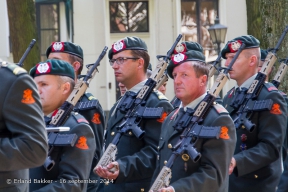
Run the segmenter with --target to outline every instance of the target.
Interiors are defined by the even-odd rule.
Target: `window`
[[[188,41],[192,41],[197,42],[201,44],[204,50],[206,57],[212,56],[218,54],[214,47],[213,43],[210,37],[208,30],[209,27],[214,24],[215,19],[218,14],[218,0],[181,0],[181,17],[182,19],[181,24],[182,24],[181,28],[181,32],[183,36],[183,40]]]
[[[39,37],[41,60],[46,60],[46,50],[51,44],[51,42],[58,41],[60,40],[59,19],[59,3],[47,4],[43,3],[37,3],[36,6],[36,13],[38,32],[38,37]]]
[[[109,3],[110,19],[110,32],[112,33],[135,32],[149,32],[148,8],[148,1],[120,1],[114,2],[116,1],[110,1]]]

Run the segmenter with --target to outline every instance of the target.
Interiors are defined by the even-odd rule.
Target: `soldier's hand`
[[[107,165],[107,167],[103,167],[99,166],[94,169],[95,173],[99,176],[103,178],[109,179],[109,180],[113,179],[113,180],[117,179],[117,178],[119,174],[119,165],[117,161],[116,161],[114,162],[113,162]]]
[[[171,186],[166,187],[168,188],[162,188],[158,191],[161,192],[175,192],[174,188]]]
[[[232,157],[231,162],[229,168],[229,176],[231,174],[236,166],[236,161],[234,157]]]

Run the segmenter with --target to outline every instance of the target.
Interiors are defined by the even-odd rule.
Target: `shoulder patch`
[[[89,122],[81,115],[77,113],[72,113],[72,115],[78,123],[84,123],[89,124]]]
[[[154,91],[159,99],[162,100],[168,100],[166,96],[161,92],[157,90],[155,91]]]
[[[227,92],[228,98],[231,98],[235,90],[235,87],[234,87]]]
[[[228,115],[228,111],[221,105],[216,103],[217,104],[212,105],[216,111],[220,114],[223,113],[227,113]]]
[[[264,83],[264,87],[266,87],[266,88],[269,92],[274,91],[278,91],[278,90],[272,83],[266,82],[268,83]]]
[[[5,67],[12,71],[15,76],[16,74],[16,76],[24,73],[28,73],[27,72],[24,68],[17,66],[19,65],[13,64],[8,64],[3,66],[2,64],[2,67]]]

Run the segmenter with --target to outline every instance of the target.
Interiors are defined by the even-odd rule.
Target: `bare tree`
[[[275,47],[281,35],[285,28],[288,23],[288,1],[286,0],[246,0],[247,10],[248,33],[258,38],[260,41],[261,48],[266,49]],[[288,57],[288,34],[287,34],[279,49],[277,53],[278,58],[284,59]],[[280,85],[279,89],[288,94],[288,73],[284,78]],[[269,78],[273,78],[279,66],[278,61],[275,65],[276,68]]]
[[[15,63],[18,63],[28,46],[32,39],[37,39],[37,34],[35,16],[35,5],[33,0],[7,0],[8,15],[9,21],[10,38],[12,45],[13,59]],[[28,70],[33,67],[36,63],[40,61],[40,52],[38,48],[38,44],[36,43],[33,48],[24,62],[24,68]]]

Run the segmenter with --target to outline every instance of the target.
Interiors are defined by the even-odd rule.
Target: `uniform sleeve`
[[[87,182],[91,168],[92,161],[95,150],[95,141],[93,132],[89,125],[85,124],[77,124],[75,128],[70,127],[71,129],[70,134],[75,133],[78,137],[77,141],[73,147],[63,147],[60,163],[59,161],[59,174],[57,180],[36,191],[39,192],[53,192],[57,191],[57,192],[80,191],[85,191],[87,186]]]
[[[4,125],[10,133],[11,137],[0,137],[0,156],[1,162],[0,167],[0,171],[10,171],[35,167],[42,165],[46,158],[48,152],[47,138],[40,100],[36,86],[31,77],[26,74],[17,77],[14,82],[12,82],[4,100],[3,107],[1,111],[3,119]],[[11,159],[15,159],[15,161],[11,161]]]
[[[200,165],[197,171],[193,173],[189,176],[182,178],[170,184],[170,185],[174,187],[175,191],[188,191],[192,192],[207,191],[218,191],[220,187],[223,183],[228,182],[228,171],[230,162],[234,152],[236,141],[236,131],[232,120],[229,116],[225,115],[221,115],[216,118],[210,126],[219,126],[228,128],[228,136],[224,137],[217,139],[204,139],[201,147],[203,151],[199,151],[202,155],[200,159]],[[173,176],[173,170],[172,172],[172,178]]]
[[[143,139],[145,144],[141,150],[137,152],[130,156],[126,156],[119,159],[117,161],[119,164],[120,172],[119,170],[119,175],[115,183],[122,183],[129,179],[129,182],[140,179],[151,178],[155,169],[156,163],[157,147],[161,130],[161,125],[164,120],[172,110],[172,105],[166,100],[160,100],[154,107],[163,107],[164,111],[161,119],[154,120],[148,120],[143,124],[145,132],[145,135]]]
[[[234,156],[237,165],[233,172],[238,176],[241,176],[257,170],[269,165],[280,157],[281,149],[284,139],[286,129],[287,119],[287,109],[285,101],[283,97],[277,92],[271,92],[263,99],[272,99],[273,103],[272,109],[269,111],[263,111],[258,113],[257,122],[256,126],[258,130],[258,143],[253,147],[236,154]]]

